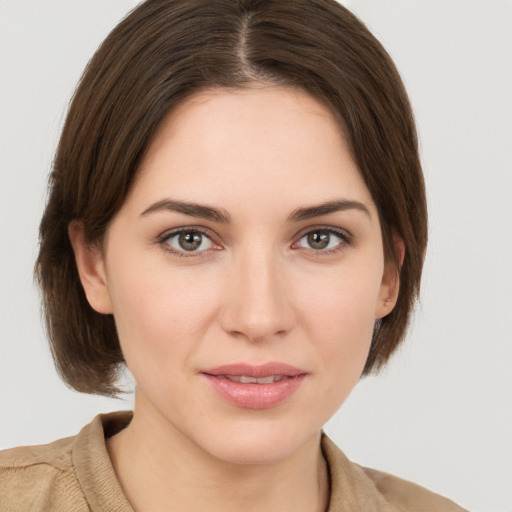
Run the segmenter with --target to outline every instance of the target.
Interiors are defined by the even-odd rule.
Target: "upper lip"
[[[208,375],[215,376],[229,375],[230,376],[244,376],[260,378],[276,375],[291,377],[302,375],[307,373],[306,371],[288,364],[276,362],[271,362],[261,365],[254,365],[243,363],[228,364],[205,370],[201,372]]]

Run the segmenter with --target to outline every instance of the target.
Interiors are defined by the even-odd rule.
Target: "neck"
[[[171,426],[147,414],[140,414],[136,403],[133,419],[128,427],[107,441],[107,446],[116,473],[123,489],[135,512],[157,512],[164,511],[199,510],[206,512],[222,510],[226,512],[237,511],[307,511],[323,512],[327,509],[329,492],[327,468],[320,449],[320,433],[312,437],[297,451],[285,459],[266,464],[237,464],[214,457]]]

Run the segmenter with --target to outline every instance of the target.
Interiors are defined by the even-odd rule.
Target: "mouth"
[[[244,384],[270,384],[274,382],[278,382],[287,377],[280,375],[273,375],[266,377],[254,377],[242,375],[243,376],[226,375],[221,377],[223,377],[228,379],[234,382],[238,382]]]
[[[266,409],[275,407],[293,395],[298,389],[308,374],[306,371],[283,363],[270,363],[263,365],[234,364],[221,366],[200,372],[220,396],[230,404],[240,408],[249,409]]]
[[[241,381],[237,379],[250,379],[246,383],[255,383],[259,380],[264,379],[272,379],[281,380],[286,377],[294,377],[306,374],[306,371],[288,364],[276,362],[271,362],[261,365],[252,365],[244,363],[240,363],[224,365],[202,371],[202,373],[216,377],[223,377],[235,379],[239,382]]]

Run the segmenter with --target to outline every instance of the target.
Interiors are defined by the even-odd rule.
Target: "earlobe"
[[[396,236],[393,239],[396,253],[397,255],[397,264],[390,262],[386,263],[378,299],[375,316],[377,318],[382,318],[389,314],[395,307],[398,297],[400,285],[400,270],[404,260],[405,254],[405,246],[403,241],[400,237]]]
[[[72,221],[68,227],[68,233],[74,253],[76,263],[80,279],[88,301],[92,308],[99,313],[105,314],[109,314],[113,312],[109,293],[108,289],[103,256],[98,248],[90,244],[86,241],[83,224],[78,221]]]

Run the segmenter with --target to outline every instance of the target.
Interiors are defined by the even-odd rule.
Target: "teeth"
[[[236,376],[226,375],[225,377],[230,380],[236,382],[247,384],[251,383],[258,384],[267,384],[280,381],[284,378],[282,375],[274,375],[266,377],[259,377],[259,378],[247,376]]]

